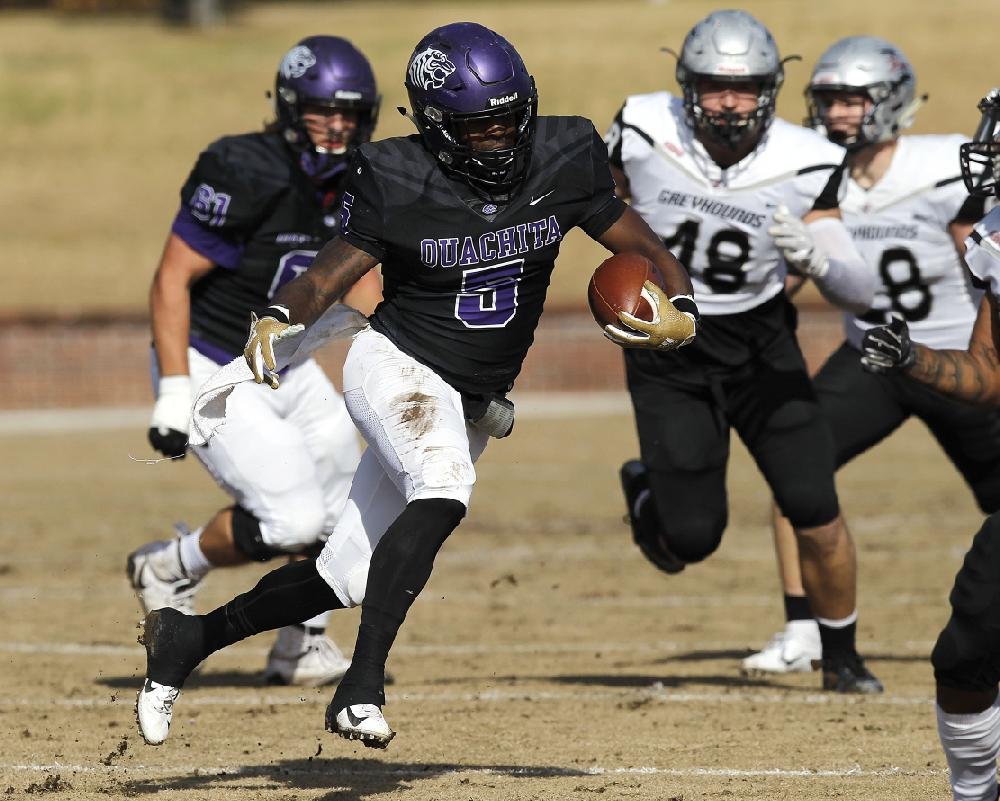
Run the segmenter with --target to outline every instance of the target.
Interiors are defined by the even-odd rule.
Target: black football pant
[[[635,349],[626,351],[626,372],[636,418],[642,460],[648,470],[652,503],[644,505],[642,515],[655,514],[669,551],[685,562],[701,561],[717,549],[727,522],[726,472],[730,449],[730,429],[736,431],[758,465],[779,507],[796,528],[810,528],[831,523],[840,512],[834,483],[834,455],[831,434],[822,416],[794,332],[793,313],[783,295],[749,312],[717,318],[704,317],[695,343],[678,351],[666,353]]]
[[[846,342],[827,360],[813,380],[821,410],[830,427],[834,443],[836,464],[840,467],[887,437],[913,415],[925,424],[970,487],[981,510],[988,514],[1000,509],[1000,410],[980,407],[947,397],[901,374],[878,375],[865,372],[860,365],[860,352]]]

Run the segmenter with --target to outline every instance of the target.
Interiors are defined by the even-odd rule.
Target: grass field
[[[139,465],[127,457],[146,453],[141,431],[0,437],[0,445],[17,455],[17,471],[5,474],[0,591],[5,613],[0,643],[0,793],[18,796],[44,792],[65,800],[116,798],[371,801],[386,799],[496,801],[609,798],[654,801],[706,799],[920,801],[950,797],[934,726],[929,650],[947,615],[946,594],[968,541],[981,521],[966,490],[925,432],[913,424],[842,472],[839,488],[861,555],[859,644],[888,689],[884,697],[849,698],[820,694],[817,675],[747,680],[737,675],[738,660],[780,625],[781,609],[767,527],[767,493],[743,450],[736,448],[731,473],[731,524],[718,554],[669,579],[645,563],[628,541],[614,469],[636,447],[627,416],[567,417],[561,421],[523,420],[513,438],[492,444],[482,461],[471,514],[440,555],[435,574],[404,627],[390,663],[398,682],[389,690],[388,719],[401,732],[385,753],[373,752],[322,733],[322,715],[331,691],[259,687],[257,676],[271,638],[261,636],[213,657],[179,701],[172,736],[161,749],[144,747],[134,730],[132,705],[144,661],[135,641],[138,612],[121,570],[126,552],[181,518],[200,522],[222,499],[195,463]],[[257,568],[214,572],[198,600],[207,609],[252,584]],[[350,648],[357,616],[346,612],[334,617],[337,637]]]
[[[218,135],[256,129],[270,114],[265,96],[281,53],[302,36],[319,32],[346,35],[370,55],[385,95],[379,137],[409,133],[409,124],[394,111],[406,102],[401,80],[406,60],[417,39],[433,26],[463,18],[483,22],[506,34],[521,50],[540,87],[542,112],[587,114],[603,132],[626,94],[673,86],[673,60],[657,48],[678,47],[691,24],[717,6],[702,0],[596,2],[592,0],[509,0],[505,2],[389,2],[340,0],[328,3],[255,5],[224,27],[202,33],[165,29],[152,19],[89,19],[0,12],[0,104],[5,152],[0,167],[0,237],[6,281],[0,311],[142,310],[150,277],[177,202],[177,191],[199,150]],[[998,79],[986,70],[996,46],[992,26],[978,23],[984,7],[980,0],[959,0],[946,4],[920,0],[865,1],[759,0],[744,5],[770,26],[785,54],[801,53],[804,62],[790,64],[778,112],[795,121],[804,114],[801,91],[814,58],[835,38],[860,32],[886,36],[901,46],[915,64],[922,89],[932,95],[915,128],[919,132],[972,131],[977,119],[974,102]],[[555,302],[581,304],[585,277],[600,259],[600,249],[576,231],[567,241],[552,292]]]

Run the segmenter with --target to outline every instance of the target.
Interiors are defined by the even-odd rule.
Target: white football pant
[[[432,370],[400,351],[390,340],[368,327],[355,336],[344,367],[344,396],[350,416],[368,444],[356,473],[345,508],[317,562],[317,569],[345,605],[354,606],[363,602],[372,552],[383,534],[410,501],[441,497],[456,500],[468,507],[476,477],[474,464],[485,448],[489,436],[466,423],[460,394]]]
[[[259,521],[263,541],[274,549],[296,553],[326,537],[332,531],[343,510],[353,473],[360,459],[360,443],[341,396],[314,360],[310,359],[285,371],[278,390],[248,382],[237,385],[227,399],[225,422],[207,444],[191,449],[224,491]],[[196,392],[220,366],[190,347],[188,351],[192,393]]]

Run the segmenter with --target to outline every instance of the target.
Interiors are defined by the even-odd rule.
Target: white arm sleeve
[[[826,255],[828,267],[823,276],[813,278],[822,295],[831,303],[854,314],[862,314],[871,307],[876,287],[876,276],[857,249],[849,233],[841,220],[831,217],[823,217],[806,224],[818,250]]]

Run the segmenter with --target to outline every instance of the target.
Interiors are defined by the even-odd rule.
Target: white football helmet
[[[696,24],[686,36],[677,62],[676,78],[683,91],[684,105],[688,122],[695,130],[733,149],[740,147],[749,139],[758,138],[764,133],[774,117],[776,97],[784,78],[783,62],[773,38],[768,29],[747,12],[739,10],[722,10],[711,14]],[[759,87],[757,108],[746,116],[731,112],[709,113],[701,105],[696,85],[700,79],[738,83],[755,82]]]
[[[916,76],[911,64],[903,53],[888,41],[874,36],[852,36],[838,40],[821,55],[813,70],[810,81],[805,91],[809,113],[805,124],[826,135],[824,92],[866,93],[872,105],[864,115],[858,135],[844,138],[831,136],[834,141],[850,149],[893,139],[913,123],[916,112],[927,96],[916,98]]]

